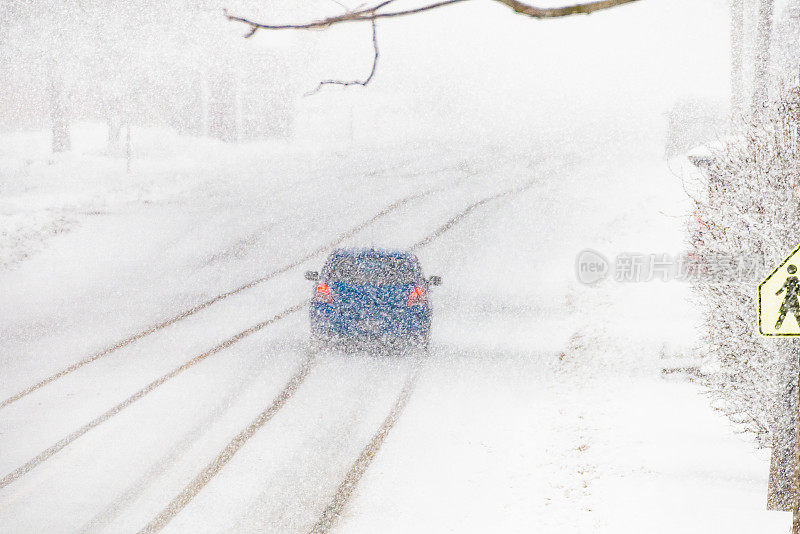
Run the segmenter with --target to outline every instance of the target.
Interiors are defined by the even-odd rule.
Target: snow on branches
[[[707,354],[718,370],[708,382],[715,402],[743,431],[753,433],[759,446],[772,446],[772,433],[789,408],[786,391],[796,382],[799,344],[791,339],[767,339],[758,335],[756,321],[757,283],[800,242],[800,149],[798,142],[800,90],[782,90],[778,100],[754,115],[742,128],[741,134],[731,139],[709,159],[706,174],[708,179],[705,198],[697,199],[697,218],[691,222],[695,251],[701,266],[712,258],[731,255],[759,259],[760,267],[757,277],[735,277],[731,279],[702,276],[696,277],[694,286],[705,309]]]

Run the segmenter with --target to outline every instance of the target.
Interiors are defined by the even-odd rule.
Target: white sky
[[[503,5],[477,0],[417,16],[379,22],[380,61],[376,78],[368,89],[332,90],[311,98],[323,100],[322,108],[353,105],[370,109],[388,102],[395,106],[415,108],[423,115],[442,118],[465,130],[499,129],[516,136],[551,128],[561,131],[592,124],[623,125],[635,117],[636,123],[655,124],[677,98],[689,96],[715,97],[724,102],[728,96],[729,48],[728,8],[725,0],[649,0],[601,13],[558,20],[538,21],[516,15]],[[317,79],[336,77],[345,79],[362,78],[369,70],[371,59],[370,26],[351,24],[323,32],[301,33],[290,38],[301,48],[316,39],[312,64],[302,73],[311,88]]]

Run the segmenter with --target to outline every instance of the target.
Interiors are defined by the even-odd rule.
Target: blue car
[[[429,287],[441,284],[441,277],[424,278],[418,259],[412,252],[361,248],[355,249],[337,249],[330,255],[321,272],[306,271],[306,278],[316,282],[310,308],[310,321],[312,340],[322,342],[341,340],[349,343],[361,341],[385,343],[405,342],[427,346],[430,336],[432,310],[429,299]]]

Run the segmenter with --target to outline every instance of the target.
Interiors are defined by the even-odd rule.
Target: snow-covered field
[[[681,184],[662,159],[658,142],[579,153],[491,149],[480,144],[368,146],[330,151],[308,145],[246,144],[235,146],[178,137],[158,131],[134,131],[135,158],[128,174],[123,159],[102,154],[102,128],[82,125],[72,154],[48,157],[45,134],[7,135],[0,158],[0,366],[0,526],[7,532],[131,532],[148,527],[175,532],[299,532],[332,530],[344,532],[786,532],[789,516],[764,510],[768,459],[709,407],[700,387],[678,376],[662,377],[665,359],[692,358],[697,318],[682,282],[580,284],[575,278],[575,257],[588,247],[611,257],[621,252],[678,253],[683,249],[683,220],[689,209]],[[301,273],[320,266],[331,247],[349,244],[415,247],[427,274],[441,274],[445,283],[434,291],[434,332],[429,354],[384,355],[310,350],[304,303],[311,289]],[[94,359],[20,396],[26,389],[86,358]]]

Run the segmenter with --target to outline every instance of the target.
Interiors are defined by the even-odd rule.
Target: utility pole
[[[795,419],[794,465],[794,472],[792,488],[792,494],[793,504],[792,509],[793,513],[792,528],[792,534],[800,534],[800,373],[799,371],[796,392]],[[800,363],[800,356],[798,360]]]

